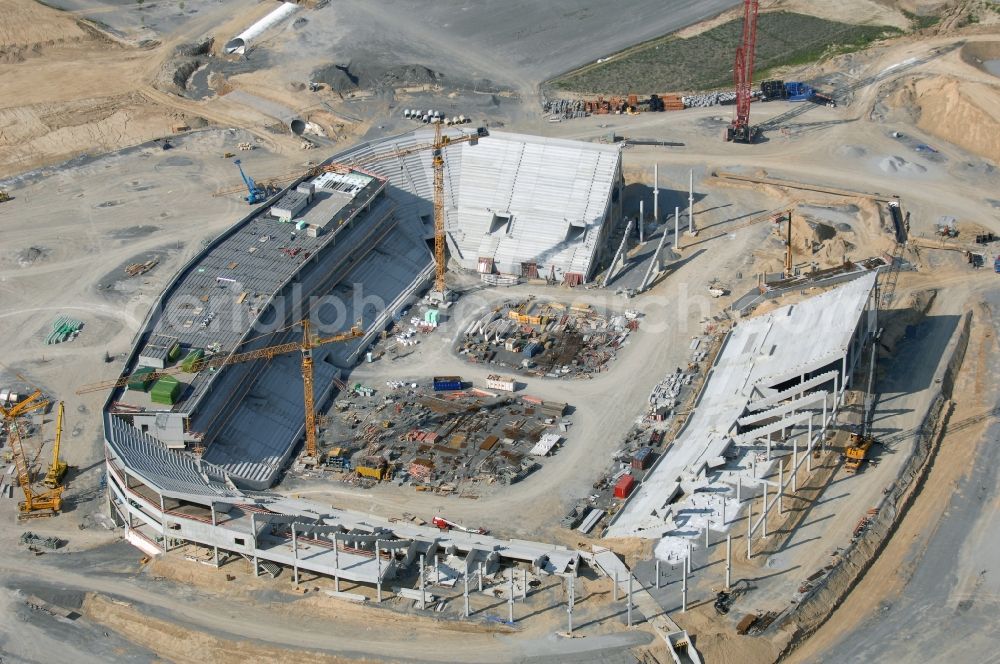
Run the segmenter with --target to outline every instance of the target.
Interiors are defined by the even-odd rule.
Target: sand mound
[[[1000,86],[971,81],[965,81],[947,76],[935,76],[908,82],[887,99],[886,103],[915,116],[915,122],[919,128],[928,133],[990,160],[1000,163]],[[882,169],[891,172],[891,164],[885,163]]]

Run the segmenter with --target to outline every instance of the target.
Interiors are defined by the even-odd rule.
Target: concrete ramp
[[[673,659],[676,664],[702,664],[702,660],[693,645],[687,632],[683,630],[667,634],[667,640],[670,647],[670,653]]]
[[[598,569],[612,579],[617,578],[620,597],[627,598],[630,577],[632,581],[632,594],[633,604],[643,615],[669,647],[672,657],[677,664],[701,664],[702,660],[695,649],[687,632],[683,630],[663,611],[655,600],[638,580],[634,578],[630,570],[616,553],[607,548],[594,545],[592,559]]]

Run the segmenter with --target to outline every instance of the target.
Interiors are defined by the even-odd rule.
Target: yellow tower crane
[[[52,461],[43,480],[43,484],[51,489],[55,489],[62,486],[62,481],[68,469],[67,463],[60,458],[61,436],[63,429],[64,407],[64,403],[60,400],[58,408],[55,439],[53,444]]]
[[[299,322],[303,329],[303,340],[263,348],[251,351],[207,358],[195,363],[191,368],[191,372],[196,373],[204,369],[215,369],[234,364],[261,359],[270,360],[276,356],[299,350],[302,356],[302,373],[304,392],[306,455],[315,459],[317,453],[316,430],[316,422],[313,387],[313,363],[312,350],[323,345],[343,342],[363,336],[364,332],[359,321],[348,331],[324,338],[313,338],[310,323],[307,319]],[[83,386],[75,392],[81,394],[119,388],[128,384],[132,376],[124,376],[116,380],[104,381]],[[162,376],[185,372],[181,366],[175,366],[146,375],[146,379],[155,380]]]
[[[786,246],[784,261],[785,278],[791,278],[793,270],[792,224],[793,213],[793,209],[789,208],[782,213],[777,213],[772,216],[772,220],[775,224],[779,224],[783,221],[787,221],[787,229],[785,242]]]
[[[35,390],[31,395],[8,409],[0,406],[0,413],[8,429],[8,441],[12,449],[19,482],[25,497],[24,501],[19,502],[19,519],[53,515],[59,512],[61,508],[63,488],[60,487],[46,491],[36,492],[33,488],[27,458],[24,452],[18,426],[17,418],[28,413],[46,407],[49,402],[41,399],[42,394],[40,390]]]

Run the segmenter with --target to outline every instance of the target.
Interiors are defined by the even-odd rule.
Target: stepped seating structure
[[[586,282],[593,276],[600,250],[614,221],[613,193],[621,178],[619,147],[493,131],[475,144],[463,143],[446,148],[444,172],[446,231],[452,258],[467,269],[476,270],[480,259],[490,258],[499,272],[519,274],[521,263],[537,263],[540,274],[554,272],[557,278],[576,273]],[[423,150],[400,156],[396,153],[434,142],[432,130],[418,130],[405,135],[361,145],[333,158],[337,161],[360,164],[389,181],[388,196],[396,200],[401,220],[429,238],[433,236],[433,179],[431,150]],[[462,131],[450,128],[445,135],[460,136]]]

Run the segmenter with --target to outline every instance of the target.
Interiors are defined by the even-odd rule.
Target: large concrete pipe
[[[241,104],[254,109],[263,114],[277,119],[295,135],[302,135],[307,125],[306,121],[290,108],[284,105],[241,90],[234,90],[226,96],[227,100]]]
[[[225,44],[224,49],[225,54],[241,54],[245,53],[251,42],[267,30],[292,14],[298,9],[298,5],[291,2],[284,3]]]

